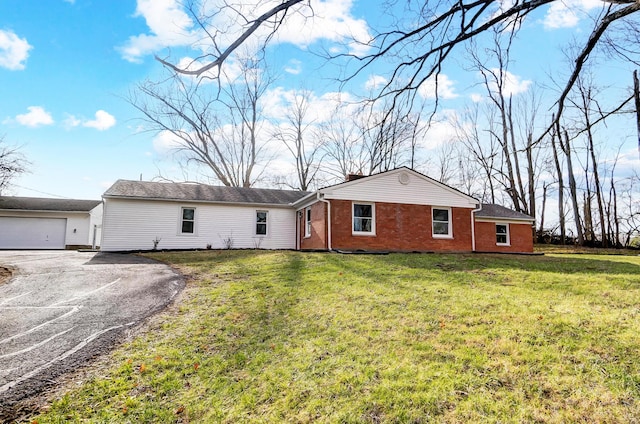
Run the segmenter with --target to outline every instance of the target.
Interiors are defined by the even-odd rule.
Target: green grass
[[[408,254],[382,256],[246,251],[208,251],[149,255],[172,264],[192,276],[181,301],[169,312],[153,320],[147,332],[113,352],[110,366],[53,403],[45,414],[32,418],[39,423],[82,422],[229,422],[399,422],[637,422],[640,418],[640,257],[634,256],[570,255],[556,254],[541,256]]]

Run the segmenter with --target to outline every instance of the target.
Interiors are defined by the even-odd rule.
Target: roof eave
[[[290,203],[269,203],[247,202],[231,202],[208,200],[179,199],[171,198],[144,197],[136,196],[105,195],[104,193],[103,198],[108,199],[134,200],[153,201],[160,201],[182,203],[216,204],[224,205],[243,206],[277,207],[282,208],[291,208],[292,204]]]
[[[531,222],[535,222],[535,218],[524,218],[510,217],[488,216],[477,216],[476,214],[475,219],[479,219],[492,220],[514,221]]]

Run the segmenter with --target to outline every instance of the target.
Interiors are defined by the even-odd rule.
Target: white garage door
[[[0,249],[64,249],[65,245],[66,222],[66,218],[34,218],[12,217],[0,217]]]

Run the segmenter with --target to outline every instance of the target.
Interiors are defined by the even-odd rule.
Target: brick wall
[[[531,224],[519,224],[509,223],[510,246],[498,246],[496,243],[496,222],[476,222],[476,250],[479,252],[508,252],[529,253],[533,253],[533,241]]]
[[[471,234],[471,209],[465,208],[451,208],[453,237],[449,239],[432,238],[431,206],[403,204],[375,203],[375,218],[376,236],[352,235],[352,201],[331,200],[332,238],[332,248],[340,250],[401,251],[472,251]]]
[[[309,207],[311,207],[311,223],[312,227],[310,237],[305,237],[305,220],[306,208],[302,210],[302,214],[299,218],[299,227],[300,231],[299,235],[300,239],[300,250],[310,250],[327,249],[327,233],[326,222],[327,208],[325,203],[321,202],[317,202]]]

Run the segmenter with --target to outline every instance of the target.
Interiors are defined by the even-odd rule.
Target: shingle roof
[[[519,220],[534,221],[534,218],[530,216],[520,212],[515,211],[505,207],[495,204],[482,204],[482,209],[474,214],[476,217],[489,218],[511,219],[515,220]]]
[[[104,197],[186,201],[245,204],[287,205],[305,196],[308,192],[289,190],[281,190],[218,186],[213,186],[202,184],[180,183],[151,182],[122,180],[118,180],[104,193]]]
[[[99,200],[88,200],[66,199],[45,198],[23,197],[0,196],[0,210],[18,210],[41,211],[85,212],[89,212],[102,202]]]

